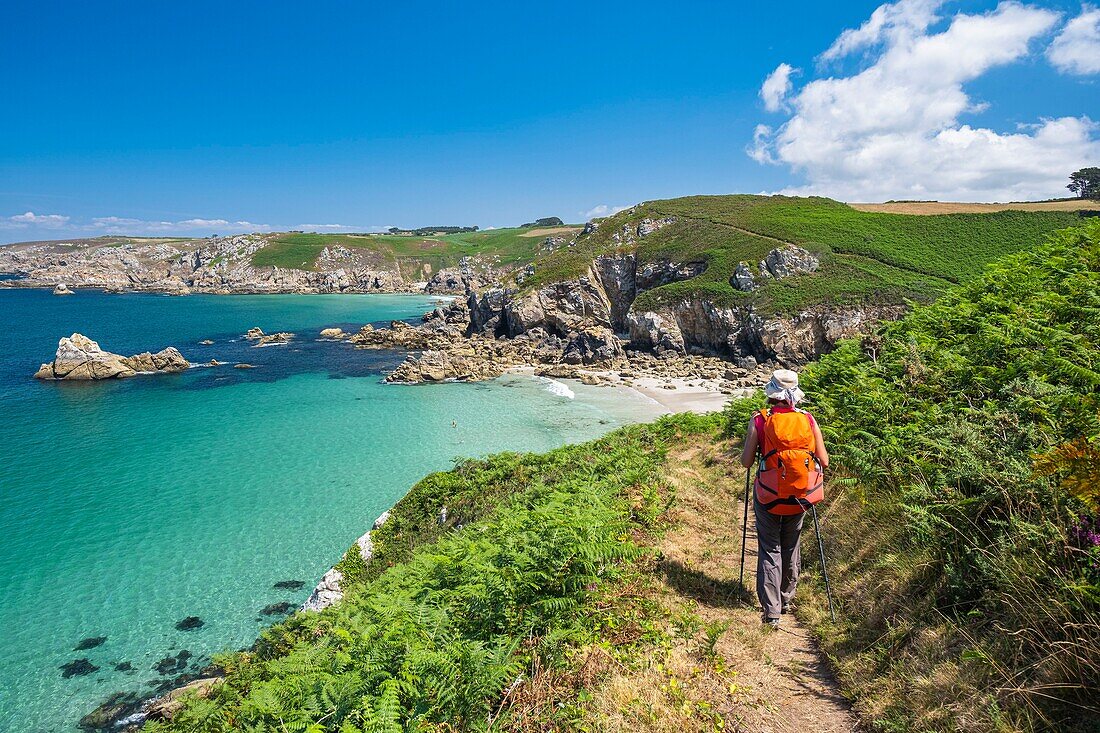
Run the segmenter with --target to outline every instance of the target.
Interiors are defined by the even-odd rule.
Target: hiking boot
[[[773,629],[779,629],[780,623],[780,618],[766,618],[763,620],[763,624]]]
[[[788,614],[790,611],[790,606],[791,605],[787,604],[782,606],[781,610],[781,614]]]

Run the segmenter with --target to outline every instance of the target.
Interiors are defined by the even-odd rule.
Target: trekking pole
[[[748,505],[750,494],[750,483],[751,467],[747,467],[746,472],[744,502],[744,512],[742,541],[740,571],[740,585],[742,594],[747,593],[744,583],[744,570],[746,551],[747,527]]]
[[[819,554],[821,562],[831,620],[835,623],[835,616],[831,594],[831,590],[827,570],[822,540],[816,510],[816,505],[811,504],[811,509],[813,516],[815,532],[819,546]]]

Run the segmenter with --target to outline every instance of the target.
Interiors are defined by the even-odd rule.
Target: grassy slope
[[[1066,232],[1035,252],[1016,256],[934,305],[923,307],[862,344],[851,341],[810,369],[804,378],[837,463],[823,517],[840,619],[828,623],[810,555],[798,613],[816,625],[864,722],[877,731],[1096,730],[1100,653],[1100,549],[1070,531],[1079,516],[1098,511],[1095,469],[1100,462],[1100,222]],[[477,729],[493,718],[502,730],[593,729],[592,714],[608,714],[607,680],[624,675],[661,682],[660,702],[685,720],[720,728],[723,713],[713,703],[744,696],[711,656],[724,631],[687,616],[673,618],[647,591],[666,562],[652,551],[678,498],[664,471],[669,450],[683,440],[707,440],[720,420],[685,415],[620,430],[601,440],[540,455],[502,454],[424,478],[396,507],[389,522],[375,534],[376,554],[368,566],[352,550],[340,566],[354,584],[347,601],[321,614],[299,614],[266,632],[254,650],[224,659],[230,677],[210,701],[192,701],[171,730],[299,729],[320,731]],[[709,667],[680,666],[704,677],[680,682],[658,661],[688,627]],[[736,436],[755,405],[742,399],[723,418]],[[679,584],[709,580],[684,567]],[[436,521],[442,505],[449,507],[446,528]],[[694,480],[725,481],[702,470]]]
[[[437,237],[395,236],[355,236],[343,234],[317,234],[293,233],[280,235],[269,245],[254,254],[253,265],[315,270],[317,258],[325,246],[338,246],[368,250],[376,254],[379,264],[383,266],[397,265],[404,276],[415,280],[422,276],[424,264],[430,265],[433,272],[445,267],[455,267],[463,256],[479,256],[503,267],[530,262],[534,259],[544,238],[537,229],[506,228],[444,235]]]
[[[1100,449],[1100,220],[1057,234],[1047,246],[1000,261],[988,274],[862,343],[850,342],[808,369],[804,383],[841,469],[854,479],[834,482],[826,523],[835,592],[843,612],[837,626],[810,605],[827,653],[834,655],[862,716],[881,730],[1099,730],[1100,721],[1100,546],[1074,528],[1098,512]],[[743,430],[743,413],[733,419],[734,431]]]
[[[737,195],[733,196],[700,196],[650,202],[604,220],[597,231],[581,239],[573,250],[556,252],[540,259],[531,286],[581,274],[593,256],[618,248],[612,237],[625,225],[634,226],[642,218],[676,217],[678,221],[639,241],[637,252],[642,262],[671,261],[706,261],[707,271],[695,278],[645,292],[639,304],[650,307],[687,296],[702,295],[724,304],[753,304],[763,312],[786,312],[819,303],[930,301],[954,284],[974,276],[986,262],[1032,245],[1046,233],[1079,221],[1072,212],[1009,212],[918,217],[902,215],[861,212],[829,199]],[[818,272],[778,283],[771,283],[750,295],[731,288],[728,280],[739,262],[747,261],[756,272],[759,259],[784,242],[794,242],[820,255],[823,265]]]

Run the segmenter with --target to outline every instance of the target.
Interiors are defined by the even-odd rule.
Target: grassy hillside
[[[425,264],[430,265],[433,272],[445,267],[455,267],[463,256],[477,256],[488,262],[505,267],[533,261],[546,235],[571,235],[579,227],[555,227],[551,228],[508,228],[450,234],[430,237],[385,235],[380,236],[292,233],[279,235],[268,245],[254,254],[252,260],[254,265],[310,270],[315,269],[318,256],[327,245],[370,251],[379,266],[398,267],[404,276],[414,280],[420,277]]]
[[[953,285],[975,276],[990,260],[1031,246],[1049,232],[1081,221],[1074,212],[1061,211],[1019,212],[925,216],[863,212],[829,199],[736,195],[732,196],[700,196],[649,202],[601,221],[598,230],[580,239],[576,247],[541,257],[530,286],[582,274],[594,255],[622,248],[613,238],[625,226],[632,230],[642,218],[676,217],[675,222],[636,242],[638,255],[642,263],[666,260],[707,262],[707,271],[695,278],[645,292],[639,305],[654,306],[687,296],[704,296],[724,304],[753,303],[759,310],[784,312],[819,303],[930,301]],[[759,261],[768,251],[787,242],[798,244],[820,256],[823,265],[816,273],[769,284],[751,294],[741,293],[728,282],[739,262],[747,261],[757,275]]]
[[[849,342],[808,369],[803,382],[835,456],[822,520],[839,614],[835,624],[826,615],[809,542],[797,614],[815,625],[864,724],[875,731],[1094,731],[1100,723],[1100,490],[1100,221],[1059,233],[1040,249],[1004,259],[987,273],[862,342]],[[320,614],[299,614],[267,631],[254,649],[220,659],[229,676],[208,700],[191,700],[172,724],[150,723],[148,731],[304,730],[309,731],[626,730],[732,730],[770,706],[776,678],[800,685],[800,669],[770,669],[765,637],[715,621],[735,606],[735,591],[709,573],[735,565],[735,507],[723,507],[721,521],[692,518],[717,496],[732,502],[731,476],[707,467],[729,458],[683,445],[711,442],[719,425],[737,437],[758,402],[736,401],[724,416],[679,416],[616,431],[604,439],[539,455],[504,454],[429,476],[414,487],[375,536],[375,556],[365,565],[353,547],[340,566],[353,585],[346,601]],[[667,556],[660,538],[671,531],[686,536],[698,566]],[[757,650],[758,675],[732,667],[750,658],[727,653],[731,644]],[[666,470],[674,447],[685,478],[674,482]],[[671,608],[660,596],[680,588]],[[678,530],[673,515],[693,526]]]
[[[826,519],[831,574],[842,613],[836,626],[810,605],[826,651],[835,658],[861,715],[879,730],[1100,730],[1100,384],[1100,220],[1057,234],[1039,249],[1002,260],[989,273],[861,343],[850,342],[808,369],[803,381],[845,480],[834,477]],[[744,409],[732,418],[732,431],[743,430]]]

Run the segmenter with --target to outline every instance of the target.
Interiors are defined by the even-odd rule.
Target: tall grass
[[[803,381],[844,478],[833,482],[835,497],[827,516],[828,549],[844,621],[836,626],[818,618],[826,649],[837,657],[864,714],[884,730],[1093,730],[1100,722],[1100,591],[1095,549],[1077,528],[1096,512],[1100,476],[1073,481],[1094,456],[1081,446],[1100,446],[1100,221],[1055,233],[1044,247],[1003,260],[975,281],[861,342],[849,342],[808,369]]]

